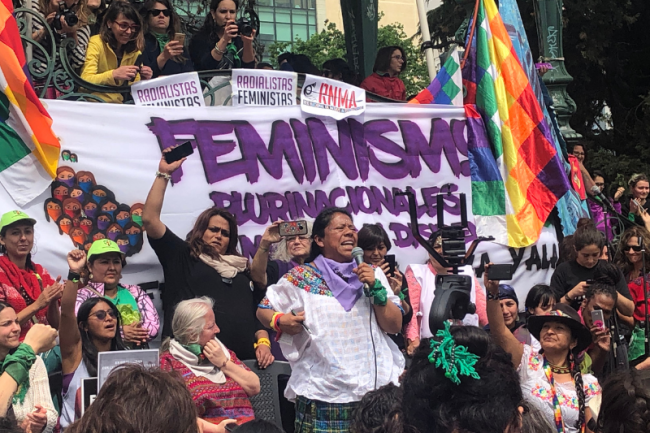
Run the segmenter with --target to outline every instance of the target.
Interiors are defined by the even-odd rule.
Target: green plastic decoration
[[[442,338],[441,342],[435,339],[431,340],[431,346],[432,351],[428,357],[430,363],[434,364],[435,368],[444,368],[446,377],[458,386],[460,383],[459,375],[469,376],[475,379],[480,379],[479,375],[476,371],[474,367],[480,357],[468,351],[467,347],[461,345],[457,345],[453,337],[450,332],[450,323],[445,321],[445,327],[436,333],[436,338]]]

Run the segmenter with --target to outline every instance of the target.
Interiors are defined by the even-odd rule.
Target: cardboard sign
[[[305,81],[302,88],[301,101],[302,110],[307,113],[312,114],[331,117],[337,120],[340,120],[350,116],[357,116],[363,113],[366,108],[366,97],[365,90],[348,84],[344,82],[311,75],[306,75]]]
[[[197,71],[188,73],[167,76],[149,80],[142,80],[132,85],[131,92],[135,105],[150,106],[183,107],[194,107],[205,106],[203,95]]]
[[[231,83],[232,91],[232,106],[285,106],[296,105],[297,81],[297,74],[293,72],[262,70],[240,69],[233,69]]]
[[[127,364],[136,364],[144,366],[146,368],[159,367],[159,351],[156,349],[149,349],[147,350],[129,350],[123,351],[101,352],[98,355],[98,389],[100,389],[112,371],[118,367]]]

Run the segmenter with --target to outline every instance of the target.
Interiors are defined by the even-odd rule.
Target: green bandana
[[[435,337],[442,338],[442,341],[431,340],[431,346],[432,351],[428,357],[430,363],[434,364],[436,368],[442,367],[445,371],[445,377],[449,379],[458,386],[460,383],[459,375],[469,376],[475,379],[481,379],[474,367],[480,357],[468,351],[467,347],[461,345],[457,345],[453,337],[450,332],[450,324],[446,320],[444,329],[438,330]]]
[[[237,68],[241,67],[241,60],[238,54],[238,51],[234,43],[235,42],[231,42],[227,45],[226,49],[226,53],[231,53],[233,57],[233,63],[235,68]]]
[[[34,351],[29,345],[22,343],[13,351],[8,354],[3,361],[0,367],[0,374],[6,372],[15,380],[18,385],[18,389],[13,398],[13,404],[23,403],[27,392],[30,386],[29,379],[29,371],[36,358]]]
[[[378,279],[375,279],[375,284],[369,290],[365,295],[371,299],[372,304],[379,306],[386,306],[388,299],[388,295],[386,290]]]
[[[202,353],[202,347],[198,344],[191,344],[187,345],[183,345],[183,347],[193,354],[199,358]]]
[[[164,52],[164,49],[166,45],[170,41],[169,37],[166,33],[164,34],[160,34],[153,32],[150,33],[155,37],[158,42],[161,52],[161,53]]]

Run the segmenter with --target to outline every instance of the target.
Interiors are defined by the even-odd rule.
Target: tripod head
[[[470,302],[470,297],[472,286],[472,278],[467,275],[460,275],[460,268],[468,264],[469,258],[474,252],[479,243],[486,240],[495,240],[491,237],[487,238],[482,237],[474,240],[466,252],[465,245],[465,231],[468,227],[467,219],[466,198],[464,193],[460,194],[461,221],[460,225],[445,226],[444,221],[444,194],[437,194],[437,224],[441,239],[442,254],[439,254],[429,242],[423,238],[419,231],[417,216],[417,203],[415,195],[412,190],[402,191],[396,190],[393,195],[397,196],[402,195],[407,197],[409,204],[409,211],[413,236],[420,245],[439,263],[446,268],[451,269],[451,275],[436,275],[434,298],[431,307],[429,319],[429,326],[432,333],[444,327],[444,322],[450,319],[461,320],[468,314],[475,314],[476,306]],[[451,196],[450,190],[446,195]]]

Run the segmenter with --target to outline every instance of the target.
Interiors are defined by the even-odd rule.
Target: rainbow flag
[[[469,57],[463,69],[463,80],[467,93],[465,101],[468,118],[468,146],[472,180],[472,206],[478,236],[495,236],[496,242],[513,247],[525,247],[537,241],[544,224],[556,203],[570,190],[570,184],[559,155],[554,145],[551,132],[539,103],[518,58],[512,43],[493,0],[480,0],[474,39],[471,43]],[[480,128],[485,128],[486,135],[481,133]]]
[[[60,150],[60,143],[51,128],[52,120],[38,98],[29,80],[23,47],[15,18],[12,14],[13,10],[12,0],[2,0],[0,4],[0,182],[19,206],[23,206],[31,201],[48,188],[56,174]]]
[[[460,61],[457,47],[454,47],[440,70],[430,85],[415,96],[409,103],[418,104],[437,104],[463,106],[462,79],[460,71]]]

